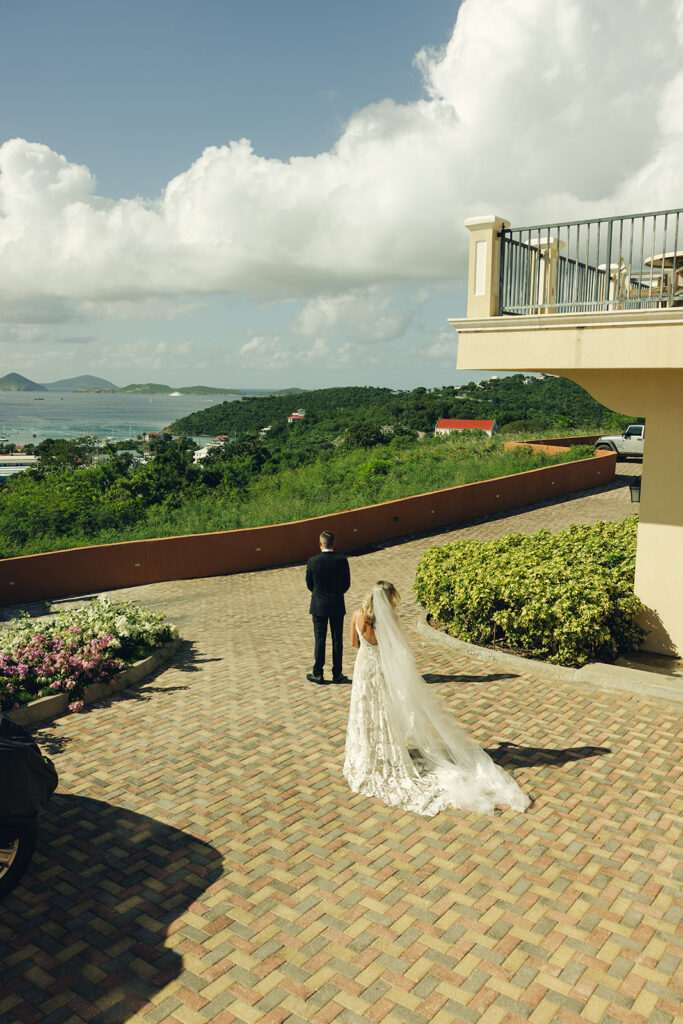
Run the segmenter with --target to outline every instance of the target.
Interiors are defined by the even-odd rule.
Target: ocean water
[[[15,444],[36,443],[46,438],[69,438],[92,434],[99,438],[125,439],[149,431],[160,431],[176,419],[195,411],[229,400],[237,400],[239,396],[221,395],[208,396],[186,395],[175,397],[159,395],[69,392],[18,392],[0,391],[0,435]]]

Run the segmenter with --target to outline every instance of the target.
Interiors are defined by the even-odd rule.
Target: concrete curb
[[[594,663],[578,668],[566,667],[529,659],[497,650],[477,646],[457,639],[437,630],[428,623],[426,612],[418,617],[417,630],[427,640],[466,656],[500,666],[516,674],[530,674],[549,681],[560,681],[591,685],[604,690],[627,692],[646,699],[657,698],[683,704],[683,678],[614,665]]]
[[[160,647],[149,656],[133,664],[116,675],[111,683],[94,683],[85,688],[84,703],[88,705],[108,698],[113,694],[137,684],[171,658],[181,646],[181,639],[175,639]],[[53,720],[67,713],[70,697],[64,693],[57,694],[40,698],[19,708],[6,712],[7,716],[16,724],[27,727]]]

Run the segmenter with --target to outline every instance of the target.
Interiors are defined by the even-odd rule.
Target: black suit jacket
[[[346,612],[344,596],[350,585],[350,573],[348,561],[345,555],[331,551],[321,552],[308,560],[306,570],[306,585],[312,593],[309,611],[311,615],[332,616],[343,616]]]

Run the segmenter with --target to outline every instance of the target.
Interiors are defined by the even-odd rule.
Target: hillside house
[[[449,320],[457,333],[457,370],[465,371],[533,372],[567,377],[580,385],[611,410],[647,419],[648,437],[643,463],[635,579],[635,591],[645,607],[640,622],[648,632],[643,648],[659,654],[683,654],[683,370],[683,208],[646,213],[514,228],[503,218],[489,214],[465,221],[470,237],[467,317]]]
[[[210,451],[216,448],[223,448],[223,442],[213,441],[197,449],[193,454],[193,463],[197,464],[201,462],[206,458]]]
[[[290,414],[287,419],[288,423],[292,423],[300,421],[305,418],[305,410],[300,409]]]
[[[438,421],[435,430],[435,436],[444,435],[448,435],[454,432],[458,432],[472,430],[479,430],[485,432],[489,438],[498,430],[498,428],[495,420],[446,419],[443,418]]]

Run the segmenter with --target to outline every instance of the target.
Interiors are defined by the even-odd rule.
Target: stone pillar
[[[470,233],[467,317],[473,318],[491,317],[499,315],[500,256],[500,232],[503,227],[509,227],[509,222],[492,214],[466,219],[465,224]]]
[[[681,399],[680,372],[673,371],[659,390],[659,402],[646,410],[646,431],[635,581],[634,590],[646,607],[641,623],[649,632],[643,649],[683,658],[683,403]]]

